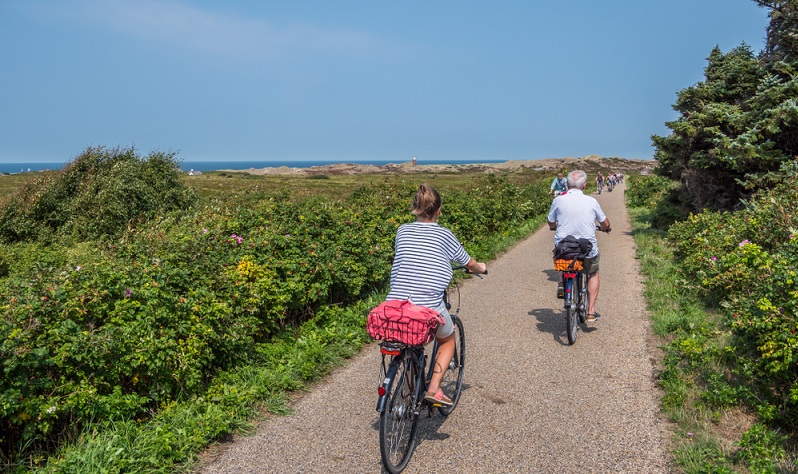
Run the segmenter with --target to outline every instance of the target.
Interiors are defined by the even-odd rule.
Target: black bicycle
[[[376,410],[380,413],[379,425],[381,458],[384,468],[391,473],[399,473],[405,468],[411,457],[416,445],[416,437],[419,420],[422,413],[426,412],[427,416],[431,417],[435,407],[444,416],[449,416],[457,406],[462,391],[465,360],[465,340],[463,323],[459,316],[460,304],[458,283],[453,283],[444,294],[444,300],[454,322],[455,351],[441,384],[441,389],[451,397],[452,405],[447,407],[439,404],[433,404],[425,400],[425,395],[433,374],[438,348],[437,339],[433,344],[431,353],[427,355],[423,345],[409,345],[393,342],[380,342],[382,357],[380,369],[380,385],[378,389],[379,397]],[[452,270],[465,270],[464,266],[457,266]],[[452,305],[457,309],[451,311]]]

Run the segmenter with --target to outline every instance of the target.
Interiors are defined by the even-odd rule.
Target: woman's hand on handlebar
[[[469,273],[477,275],[482,274],[487,274],[488,272],[487,265],[484,263],[475,261],[472,257],[468,264],[462,266],[458,266],[453,268],[455,270],[462,269]]]

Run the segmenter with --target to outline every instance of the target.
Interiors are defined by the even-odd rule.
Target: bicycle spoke
[[[389,389],[387,406],[380,416],[380,431],[381,451],[384,467],[390,472],[400,472],[406,465],[409,460],[415,445],[415,439],[418,417],[415,413],[415,372],[412,360],[406,353],[397,374],[399,374]]]

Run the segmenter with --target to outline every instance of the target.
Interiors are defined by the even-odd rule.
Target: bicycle
[[[587,275],[582,272],[582,260],[578,259],[573,259],[570,264],[565,270],[561,270],[562,274],[561,280],[563,285],[563,289],[564,307],[566,315],[566,331],[569,345],[573,345],[576,341],[577,336],[578,324],[584,324],[586,320],[586,307],[588,299],[587,284]]]
[[[561,270],[562,274],[561,278],[563,289],[564,308],[566,315],[566,332],[569,345],[573,345],[577,338],[578,324],[584,324],[586,320],[587,307],[589,299],[589,293],[587,289],[587,285],[588,275],[583,272],[583,259],[578,258],[574,258],[566,268]],[[597,224],[596,229],[606,233],[610,232],[611,228],[602,230],[601,226]]]
[[[392,474],[401,472],[407,465],[415,449],[418,424],[422,412],[426,410],[430,418],[435,407],[445,417],[449,416],[457,406],[462,391],[465,360],[465,340],[463,323],[459,316],[460,307],[459,286],[455,281],[443,294],[447,309],[451,311],[452,300],[456,299],[455,311],[451,314],[454,325],[455,343],[455,351],[440,387],[450,395],[453,404],[449,407],[430,403],[424,398],[433,374],[438,348],[438,340],[434,342],[431,354],[427,357],[424,345],[409,345],[395,342],[385,341],[380,343],[381,360],[377,410],[379,414],[380,448],[382,463],[385,469]],[[467,270],[462,266],[456,266],[453,270]],[[431,361],[428,367],[427,360]]]

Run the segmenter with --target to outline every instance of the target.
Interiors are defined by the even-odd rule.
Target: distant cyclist
[[[567,179],[564,177],[562,172],[558,172],[556,177],[553,181],[550,188],[549,195],[554,194],[555,197],[567,192],[568,186]]]
[[[610,174],[607,178],[608,191],[610,191],[611,192],[617,183],[617,179],[616,174],[612,173],[614,174]]]
[[[601,194],[603,188],[604,182],[604,177],[601,172],[598,172],[597,175],[596,180],[596,184],[598,192],[598,194]]]

